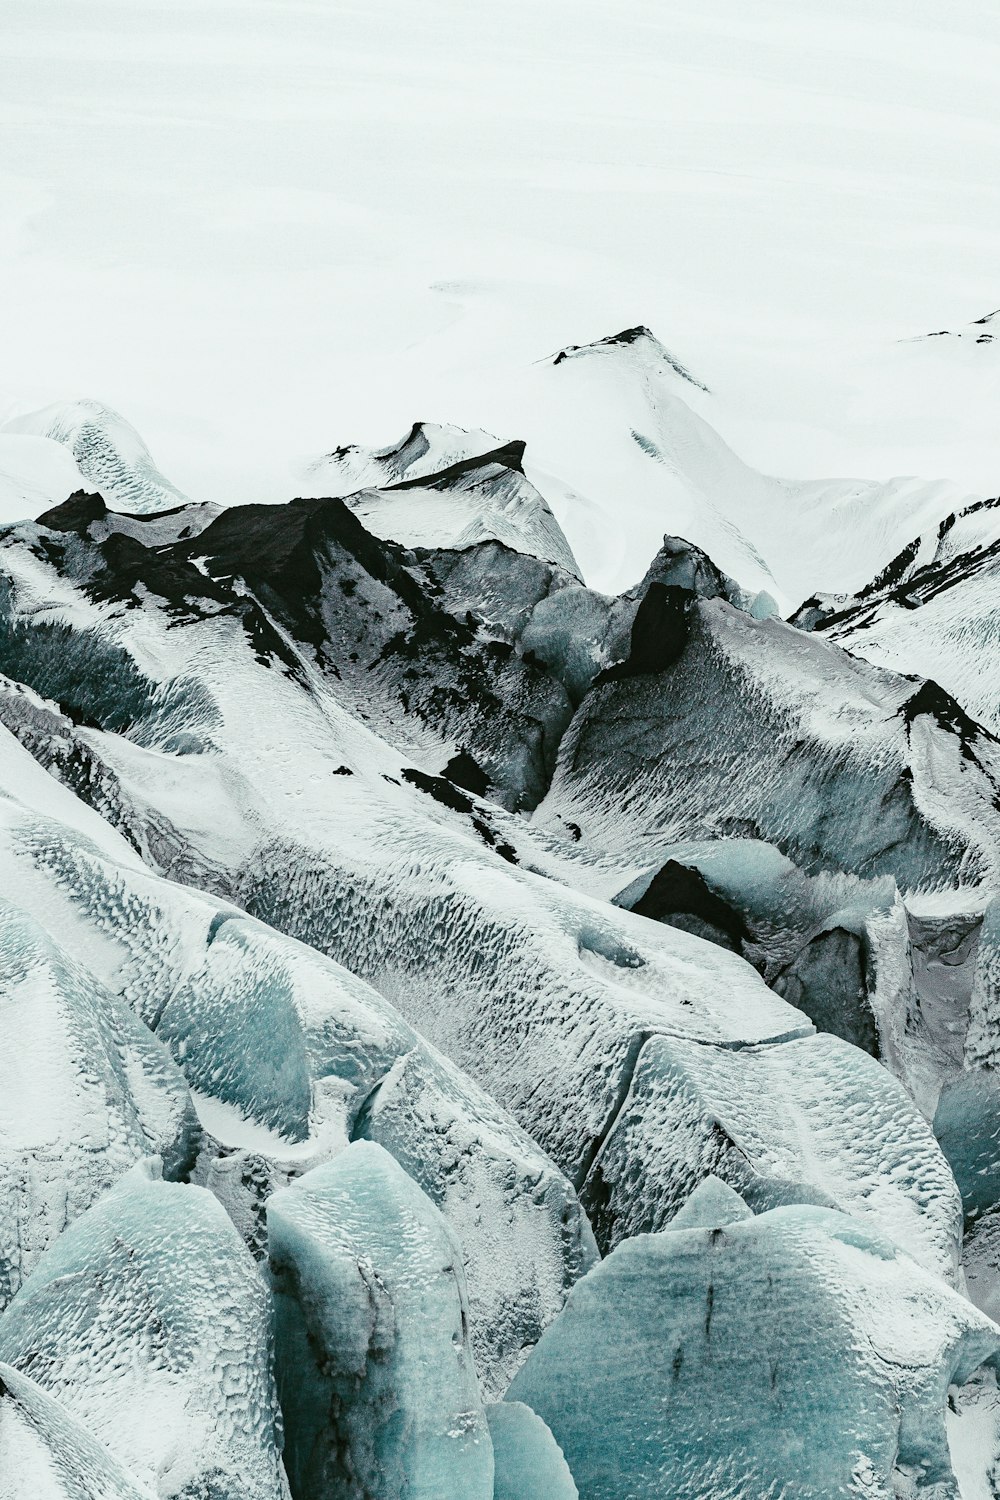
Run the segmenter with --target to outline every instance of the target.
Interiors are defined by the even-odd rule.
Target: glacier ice
[[[446,1059],[424,1044],[399,1059],[367,1100],[354,1137],[374,1141],[387,1149],[441,1210],[464,1253],[472,1344],[484,1392],[499,1399],[526,1353],[562,1306],[569,1288],[598,1258],[591,1227],[570,1184],[508,1115]]]
[[[353,974],[308,948],[237,912],[218,911],[200,961],[191,965],[160,1011],[155,1033],[182,1063],[189,1083],[298,1143],[329,1127],[343,1143],[349,1138],[362,1103],[398,1057],[416,1044],[413,1032],[379,994]]]
[[[708,1174],[695,1188],[679,1210],[664,1228],[673,1231],[696,1228],[722,1228],[729,1224],[753,1217],[753,1211],[739,1192],[714,1174]]]
[[[0,906],[0,1092],[0,1310],[9,1301],[49,1244],[138,1160],[153,1153],[161,1158],[167,1176],[183,1176],[195,1161],[199,1125],[184,1079],[164,1048],[122,1002],[56,944],[30,917],[4,901]]]
[[[594,1162],[581,1195],[601,1245],[614,1246],[625,1236],[664,1228],[697,1184],[709,1174],[725,1180],[759,1211],[795,1202],[839,1208],[882,1232],[909,1251],[917,1261],[951,1282],[957,1274],[962,1218],[960,1199],[950,1169],[931,1131],[897,1081],[873,1059],[835,1037],[821,1034],[772,1045],[732,1048],[672,1037],[650,1037],[639,1054],[629,1093]]]
[[[29,1377],[0,1362],[0,1500],[154,1500],[155,1491],[134,1479],[89,1431]]]
[[[270,1306],[253,1261],[217,1201],[201,1188],[160,1181],[152,1168],[140,1163],[69,1226],[44,1255],[0,1319],[0,1360],[33,1380],[91,1432],[140,1483],[152,1486],[161,1497],[208,1495],[214,1500],[284,1500],[287,1494],[279,1456],[279,1436],[272,1367]]]
[[[463,1248],[470,1299],[470,1331],[481,1377],[488,1391],[503,1391],[526,1348],[560,1309],[569,1287],[597,1257],[592,1233],[572,1186],[541,1150],[486,1093],[419,1038],[377,991],[317,952],[243,916],[220,914],[202,963],[188,972],[162,1011],[155,1034],[173,1050],[193,1087],[276,1132],[275,1140],[235,1152],[226,1136],[198,1177],[218,1193],[249,1241],[264,1249],[258,1222],[271,1187],[343,1148],[350,1139],[373,1139],[392,1153],[438,1205]],[[528,1262],[535,1268],[529,1284],[522,1271]]]
[[[286,1432],[285,1462],[295,1500],[323,1500],[332,1493],[355,1500],[492,1500],[494,1458],[468,1337],[466,1296],[460,1248],[437,1209],[388,1153],[372,1142],[359,1142],[272,1196],[268,1206],[270,1261],[276,1311],[276,1368]]]
[[[511,1385],[510,1396],[539,1412],[564,1452],[582,1500],[640,1500],[669,1494],[673,1500],[735,1500],[747,1496],[869,1496],[884,1500],[899,1494],[955,1495],[945,1421],[949,1385],[960,1384],[1000,1349],[1000,1330],[876,1231],[830,1209],[795,1205],[712,1227],[702,1212],[699,1226],[628,1239],[576,1285],[563,1315],[544,1335]]]
[[[1000,1203],[1000,1080],[993,1071],[974,1069],[962,1073],[946,1084],[941,1093],[934,1118],[934,1130],[960,1188],[966,1218],[971,1221]]]
[[[525,1403],[510,1401],[487,1406],[486,1412],[493,1448],[495,1472],[493,1500],[578,1500],[578,1492],[563,1454],[543,1421]]]

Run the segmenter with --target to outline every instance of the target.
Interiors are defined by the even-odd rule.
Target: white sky
[[[991,0],[442,0],[304,3],[280,0],[0,0],[0,415],[86,394],[115,405],[145,436],[162,470],[197,499],[279,498],[289,461],[348,440],[390,442],[416,417],[490,425],[488,391],[497,374],[559,347],[644,321],[714,390],[715,422],[748,461],[778,473],[945,474],[979,490],[1000,490],[999,344],[897,342],[930,329],[958,326],[1000,305],[1000,7]]]

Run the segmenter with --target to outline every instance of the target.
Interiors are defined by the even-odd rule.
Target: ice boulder
[[[626,1236],[665,1228],[700,1181],[711,1173],[729,1184],[757,1211],[797,1202],[842,1209],[884,1232],[927,1267],[951,1282],[956,1277],[962,1223],[961,1202],[951,1171],[931,1131],[895,1078],[869,1056],[827,1033],[766,1045],[730,1048],[673,1037],[650,1037],[640,1052],[626,1100],[597,1157],[581,1194],[600,1243],[610,1247]]]
[[[469,1296],[472,1346],[485,1392],[499,1399],[528,1350],[562,1307],[570,1287],[598,1258],[596,1242],[577,1195],[566,1177],[500,1106],[436,1050],[423,1043],[398,1061],[369,1099],[358,1122],[356,1135],[385,1146],[439,1208],[462,1246]]]
[[[545,1423],[528,1407],[520,1402],[512,1401],[488,1406],[486,1413],[493,1445],[495,1469],[494,1500],[578,1500],[578,1492],[563,1454]]]
[[[218,914],[201,962],[193,966],[167,1002],[157,1023],[157,1036],[172,1049],[191,1084],[297,1143],[325,1130],[345,1146],[364,1100],[400,1055],[415,1045],[415,1035],[390,1004],[365,982],[310,948],[234,911]]]
[[[561,1308],[568,1289],[598,1256],[592,1232],[572,1185],[542,1150],[487,1093],[421,1039],[377,990],[318,952],[241,914],[220,912],[202,962],[191,969],[161,1012],[156,1037],[168,1043],[195,1089],[205,1131],[196,1179],[218,1194],[252,1250],[265,1255],[264,1207],[270,1192],[343,1149],[352,1137],[374,1140],[391,1152],[440,1209],[463,1247],[470,1300],[470,1330],[480,1376],[489,1395],[501,1397],[527,1349]]]
[[[133,1480],[104,1446],[37,1384],[9,1366],[0,1364],[0,1500],[154,1500],[154,1491]]]
[[[572,1290],[562,1317],[548,1329],[511,1386],[510,1398],[530,1405],[546,1422],[564,1453],[583,1500],[733,1500],[746,1496],[874,1497],[956,1495],[945,1424],[950,1384],[960,1384],[1000,1348],[1000,1331],[971,1305],[870,1227],[829,1209],[798,1205],[714,1227],[710,1225],[627,1239]]]
[[[665,1227],[671,1231],[699,1228],[718,1228],[753,1217],[753,1211],[739,1193],[719,1178],[710,1173],[695,1189],[680,1210]]]
[[[276,1314],[277,1375],[286,1433],[286,1467],[295,1500],[405,1500],[492,1500],[493,1456],[468,1336],[468,1308],[460,1247],[437,1209],[388,1153],[372,1142],[357,1142],[330,1162],[310,1172],[270,1198],[268,1220]]]
[[[62,1231],[143,1156],[160,1155],[166,1177],[183,1175],[195,1159],[199,1126],[186,1085],[174,1061],[144,1025],[95,976],[73,960],[23,911],[0,901],[0,1186],[0,1309],[4,1308],[44,1251]]]
[[[0,1359],[37,1383],[139,1480],[164,1497],[208,1497],[212,1500],[280,1500],[288,1493],[281,1467],[270,1345],[271,1317],[267,1295],[251,1258],[216,1199],[200,1188],[157,1180],[154,1169],[140,1163],[67,1230],[42,1259],[0,1320]]]

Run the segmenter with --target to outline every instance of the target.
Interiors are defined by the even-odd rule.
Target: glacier
[[[636,495],[673,497],[622,592],[599,593],[566,516],[589,514],[579,441],[580,488],[534,462],[553,410],[540,400],[529,442],[421,422],[392,447],[342,446],[300,472],[299,498],[222,507],[164,491],[134,442],[100,412],[120,456],[35,519],[0,527],[0,1008],[14,1045],[0,1062],[0,1261],[2,1273],[0,1433],[58,1500],[108,1494],[312,1500],[332,1484],[370,1500],[413,1494],[497,1497],[823,1495],[988,1500],[1000,1463],[997,1065],[1000,759],[991,729],[938,682],[844,651],[835,625],[846,591],[785,618],[794,570],[765,562],[771,488],[757,486],[738,535],[729,525],[716,443],[673,402],[708,400],[699,376],[640,327],[542,362],[540,384],[591,398],[605,380],[634,429]],[[846,499],[841,525],[875,505],[880,563],[903,534],[908,488]],[[961,573],[991,517],[967,506],[944,561]],[[720,501],[697,527],[678,475],[682,459]],[[921,563],[908,555],[874,593],[918,580]],[[941,530],[933,486],[917,521]]]

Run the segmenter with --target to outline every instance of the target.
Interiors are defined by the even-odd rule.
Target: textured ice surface
[[[440,1209],[463,1249],[470,1306],[470,1330],[478,1370],[486,1395],[502,1395],[526,1351],[561,1308],[569,1288],[598,1258],[590,1226],[569,1183],[508,1115],[446,1059],[424,1044],[399,1059],[368,1101],[356,1128],[356,1136],[385,1146]]]
[[[308,663],[320,672],[343,707],[413,755],[427,773],[445,772],[471,791],[485,793],[511,807],[534,806],[544,791],[572,707],[560,679],[489,627],[476,611],[451,611],[432,577],[436,553],[425,560],[397,544],[374,537],[341,499],[299,500],[288,506],[256,506],[225,512],[194,539],[169,553],[133,557],[130,562],[150,592],[172,598],[209,596],[219,614],[235,605],[247,619],[254,641],[304,685]],[[123,584],[130,571],[118,569],[112,556],[113,588]],[[520,555],[502,548],[515,574],[521,567]],[[292,636],[305,660],[301,662],[283,635]],[[454,761],[472,774],[455,774]]]
[[[325,1500],[331,1493],[357,1500],[492,1500],[494,1462],[467,1332],[467,1303],[460,1247],[433,1204],[387,1152],[371,1142],[359,1142],[272,1197],[267,1212],[276,1313],[277,1378],[285,1422],[287,1471],[296,1500]]]
[[[188,540],[204,529],[218,516],[223,507],[210,503],[187,503],[164,510],[145,512],[123,512],[110,508],[104,496],[79,488],[37,519],[49,530],[64,531],[78,530],[91,541],[103,543],[112,537],[126,537],[146,547],[154,548]],[[116,548],[122,549],[122,543],[115,543]]]
[[[945,1424],[948,1390],[1000,1349],[1000,1332],[974,1308],[875,1231],[827,1208],[779,1208],[757,1218],[628,1239],[576,1286],[561,1319],[548,1330],[514,1381],[509,1394],[543,1416],[563,1450],[583,1500],[659,1500],[668,1493],[674,1500],[728,1500],[789,1494],[833,1500],[834,1496],[955,1495]]]
[[[0,1359],[33,1379],[114,1454],[126,1468],[164,1497],[210,1496],[212,1500],[279,1500],[287,1494],[278,1455],[268,1300],[252,1260],[218,1202],[200,1188],[161,1182],[140,1164],[69,1227],[45,1255],[0,1320]]]
[[[0,1500],[153,1500],[156,1491],[136,1481],[86,1427],[26,1375],[0,1363]]]
[[[200,963],[193,965],[159,1014],[156,1034],[180,1059],[191,1084],[297,1143],[331,1131],[333,1142],[346,1143],[363,1102],[399,1056],[415,1044],[415,1034],[374,989],[312,949],[238,913],[219,912]]]
[[[710,1173],[729,1183],[758,1211],[790,1203],[815,1203],[853,1214],[895,1241],[929,1269],[952,1281],[956,1275],[962,1222],[961,1205],[948,1165],[930,1130],[898,1082],[871,1058],[831,1035],[818,1035],[774,1045],[735,1049],[664,1037],[652,1037],[640,1051],[629,1094],[591,1169],[582,1196],[601,1244],[614,1245],[627,1235],[663,1229],[698,1183]]]
[[[666,1227],[671,1231],[699,1228],[719,1228],[753,1216],[753,1211],[741,1194],[721,1179],[711,1174],[701,1181]]]
[[[6,1305],[49,1244],[135,1162],[153,1153],[162,1157],[167,1176],[181,1176],[194,1163],[199,1125],[183,1077],[161,1044],[118,998],[71,958],[24,912],[0,902],[0,1192],[0,1310]]]
[[[521,1402],[512,1401],[488,1406],[486,1412],[493,1447],[495,1471],[494,1500],[578,1500],[578,1492],[564,1457],[548,1428],[538,1415]]]

